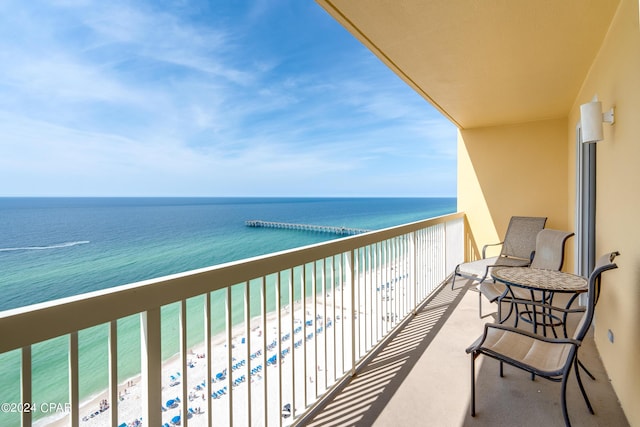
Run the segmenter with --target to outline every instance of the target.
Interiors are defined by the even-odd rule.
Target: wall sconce
[[[591,102],[580,105],[581,123],[581,138],[583,143],[593,143],[603,140],[603,132],[602,123],[606,122],[612,125],[614,124],[614,107],[603,113],[602,110],[602,103],[598,101],[596,95]]]

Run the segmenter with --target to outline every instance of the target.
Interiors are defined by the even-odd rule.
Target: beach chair
[[[502,376],[502,363],[508,364],[537,376],[561,383],[561,403],[563,415],[566,426],[570,426],[566,402],[566,390],[568,377],[573,366],[581,393],[590,412],[594,412],[581,380],[579,370],[578,350],[593,320],[597,293],[600,286],[602,272],[618,268],[613,261],[619,253],[613,252],[604,255],[599,258],[594,269],[589,278],[588,282],[587,305],[572,338],[550,338],[542,336],[520,329],[501,324],[489,323],[485,324],[484,332],[466,351],[471,357],[471,416],[475,417],[475,392],[476,386],[475,361],[478,356],[484,355],[500,361],[500,376]]]
[[[291,404],[289,403],[288,403],[284,405],[282,411],[282,416],[283,418],[287,418],[291,416],[292,414],[291,408]]]
[[[491,268],[500,267],[529,266],[535,250],[537,234],[544,228],[547,217],[533,217],[513,216],[510,220],[503,242],[484,245],[482,249],[482,259],[457,265],[454,271],[451,289],[454,289],[456,277],[461,277],[478,282],[479,300],[479,314],[481,319],[489,315],[482,315],[482,296],[486,297],[490,302],[498,302],[498,318],[500,318],[500,302],[507,292],[506,286],[487,279]],[[492,246],[501,246],[501,250],[498,256],[487,258],[487,249]]]

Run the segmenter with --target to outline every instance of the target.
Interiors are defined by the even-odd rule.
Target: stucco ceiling
[[[418,92],[461,128],[470,128],[566,117],[601,45],[618,4],[619,0],[316,0],[326,10]]]

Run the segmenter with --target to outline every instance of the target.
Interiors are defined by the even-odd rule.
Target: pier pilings
[[[319,232],[343,235],[353,235],[365,233],[371,230],[346,227],[334,226],[318,225],[294,223],[279,222],[258,220],[250,220],[245,221],[245,225],[249,227],[275,228],[280,229],[284,229]]]

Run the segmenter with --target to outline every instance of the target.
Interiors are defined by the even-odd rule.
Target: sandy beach
[[[249,392],[251,404],[251,424],[256,426],[276,424],[281,416],[285,425],[289,425],[293,417],[283,417],[282,406],[289,404],[293,408],[293,391],[295,386],[295,410],[301,411],[321,392],[333,381],[335,371],[339,377],[343,367],[334,365],[334,350],[340,355],[342,339],[341,316],[338,312],[335,321],[332,307],[327,300],[326,315],[319,298],[314,316],[312,300],[307,300],[305,311],[298,302],[294,311],[293,328],[290,310],[283,308],[280,338],[277,333],[276,313],[268,313],[265,328],[261,318],[252,319],[248,337],[244,325],[234,328],[232,332],[232,373],[228,376],[226,334],[222,333],[212,337],[211,372],[213,380],[208,392],[206,387],[206,372],[205,343],[200,344],[188,350],[187,359],[188,365],[187,372],[180,372],[181,359],[178,354],[163,363],[162,374],[163,425],[174,426],[183,406],[190,411],[188,424],[196,427],[208,425],[207,395],[212,399],[213,425],[228,425],[230,415],[236,425],[249,425],[248,412]],[[139,374],[118,386],[119,401],[117,405],[119,425],[125,424],[129,426],[141,425],[141,378]],[[111,406],[106,390],[81,403],[80,411],[80,426],[87,427],[109,425]],[[68,426],[68,415],[61,418],[50,417],[39,420],[34,426]],[[188,402],[181,402],[182,387],[187,387]],[[268,345],[264,349],[264,334]],[[342,364],[339,356],[336,363]],[[233,400],[233,408],[228,404]]]
[[[278,425],[281,417],[283,425],[289,425],[293,420],[293,414],[284,410],[287,405],[297,414],[301,412],[350,368],[351,350],[344,356],[342,342],[351,342],[351,316],[342,311],[351,306],[349,292],[342,292],[339,286],[323,295],[318,293],[314,304],[314,298],[307,298],[304,305],[299,301],[294,304],[293,317],[290,307],[283,307],[279,332],[276,312],[268,312],[263,325],[262,317],[252,318],[247,329],[244,324],[233,327],[229,344],[226,333],[219,333],[211,338],[211,376],[213,380],[207,391],[206,384],[207,369],[204,342],[187,350],[187,372],[181,372],[181,359],[177,354],[164,362],[162,368],[162,427],[186,424],[178,421],[184,407],[188,412],[188,425],[199,427],[208,425],[208,399],[211,399],[212,425],[227,426],[233,416],[233,424],[258,426]],[[370,310],[375,322],[361,308],[355,317],[359,329],[371,336],[373,327],[387,330],[397,315],[388,315],[400,308],[397,298],[402,299],[405,295],[402,284],[407,274],[387,282],[386,286],[373,286],[371,278],[367,282],[369,296],[359,296],[360,304],[367,300],[377,299],[382,306]],[[141,378],[139,374],[118,386],[118,426],[132,427],[142,425]],[[111,406],[108,401],[108,391],[104,391],[82,402],[79,410],[81,427],[109,426]],[[68,425],[68,415],[59,418],[51,417],[40,420],[33,425],[60,427]],[[364,336],[366,343],[356,336],[355,344],[361,353],[372,342]],[[186,387],[188,399],[182,403],[182,387]],[[231,345],[231,370],[229,375],[228,345]]]

